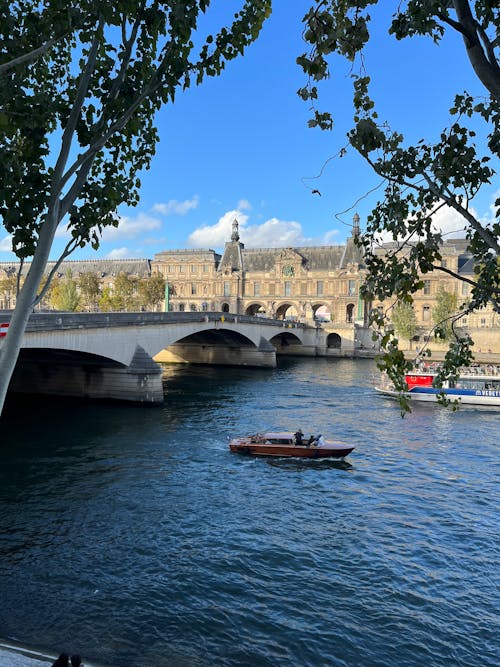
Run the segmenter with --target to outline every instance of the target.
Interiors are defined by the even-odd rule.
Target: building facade
[[[226,244],[222,255],[210,250],[171,250],[156,254],[152,261],[152,269],[162,274],[168,285],[168,309],[175,311],[217,311],[303,321],[327,321],[352,324],[368,322],[369,308],[361,299],[359,293],[364,274],[363,260],[353,240],[359,231],[359,218],[356,218],[352,234],[345,245],[313,247],[246,249],[240,240],[237,221],[233,223],[231,239]]]
[[[308,323],[320,323],[352,341],[352,345],[371,345],[371,335],[367,328],[370,310],[377,307],[390,315],[391,301],[367,303],[359,295],[366,273],[363,258],[355,242],[359,229],[359,217],[355,214],[351,234],[345,244],[313,247],[246,249],[239,236],[238,223],[234,221],[230,240],[226,243],[222,254],[210,249],[168,250],[156,254],[153,259],[67,261],[59,269],[60,278],[69,268],[75,280],[84,272],[96,273],[100,278],[102,287],[112,290],[115,279],[121,273],[141,279],[158,272],[166,280],[165,303],[157,308],[172,311],[210,311],[261,316]],[[458,303],[466,301],[470,285],[439,270],[423,275],[424,287],[414,295],[414,308],[418,330],[417,341],[432,337],[432,311],[436,305],[438,292],[443,289],[456,295]],[[458,323],[464,332],[468,332],[476,343],[475,349],[500,353],[500,316],[489,307],[463,317]],[[473,278],[474,264],[465,239],[451,239],[442,245],[442,265],[460,276]],[[9,278],[17,272],[18,263],[0,262],[0,309],[14,308],[15,290]],[[391,244],[385,244],[381,253],[391,249]]]

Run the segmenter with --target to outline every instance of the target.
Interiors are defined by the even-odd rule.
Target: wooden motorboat
[[[267,432],[231,439],[229,445],[231,452],[259,456],[292,457],[312,458],[316,459],[323,458],[343,458],[353,451],[355,447],[342,442],[325,440],[320,436],[309,444],[309,439],[303,438],[301,444],[296,444],[297,440],[296,434],[289,432]]]

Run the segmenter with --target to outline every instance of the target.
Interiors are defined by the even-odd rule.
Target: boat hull
[[[343,445],[337,444],[333,447],[327,445],[321,446],[293,446],[274,444],[254,443],[238,441],[230,441],[230,452],[256,456],[281,457],[296,457],[313,459],[336,458],[343,458],[352,452],[354,448],[353,446]]]
[[[461,404],[491,407],[500,407],[500,392],[497,391],[479,390],[475,392],[465,392],[455,389],[449,389],[444,391],[446,398],[451,401],[457,401]],[[410,397],[412,401],[427,402],[437,402],[440,395],[442,395],[442,390],[431,388],[414,388],[404,394],[405,396]],[[397,391],[381,387],[375,387],[376,391],[383,395],[396,398],[401,394]]]

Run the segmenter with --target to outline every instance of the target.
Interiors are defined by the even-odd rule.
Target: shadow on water
[[[277,458],[267,458],[266,463],[271,466],[279,468],[283,470],[287,470],[295,472],[300,472],[306,470],[325,470],[334,469],[348,471],[353,470],[354,466],[346,460],[325,460],[297,458]]]

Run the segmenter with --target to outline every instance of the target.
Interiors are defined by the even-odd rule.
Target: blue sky
[[[135,209],[120,208],[120,227],[104,231],[100,250],[82,249],[73,255],[74,259],[148,257],[170,248],[212,248],[219,251],[230,237],[232,220],[239,219],[240,237],[247,247],[275,247],[344,243],[355,211],[361,216],[361,225],[377,200],[377,191],[366,195],[381,182],[359,156],[351,152],[341,159],[333,158],[344,144],[352,117],[351,92],[348,64],[340,60],[332,66],[332,78],[321,86],[320,108],[333,112],[335,123],[333,133],[308,128],[309,108],[295,93],[306,81],[295,61],[306,49],[301,37],[303,16],[310,5],[310,0],[275,0],[273,13],[258,39],[242,57],[230,63],[220,77],[206,80],[200,87],[189,89],[157,114],[157,122],[161,139],[150,170],[142,175],[141,201]],[[485,93],[471,71],[460,38],[453,33],[438,47],[426,38],[397,42],[386,35],[390,9],[398,3],[382,2],[383,8],[372,9],[374,38],[365,54],[365,66],[373,81],[373,92],[380,116],[410,139],[433,139],[447,124],[454,94],[465,89],[480,96]],[[241,5],[241,0],[214,0],[206,20],[210,27],[227,24],[228,16]],[[498,182],[482,192],[472,206],[482,219],[491,218],[493,200],[500,186]],[[9,239],[0,224],[0,262],[13,259]],[[460,228],[454,216],[444,211],[436,222],[448,233]],[[61,225],[50,257],[55,260],[66,235]]]

